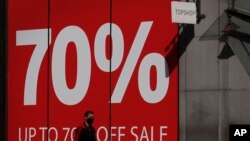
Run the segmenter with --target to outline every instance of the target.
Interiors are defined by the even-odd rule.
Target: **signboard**
[[[74,140],[76,127],[82,124],[84,120],[84,111],[89,110],[94,111],[95,117],[94,126],[96,130],[96,140],[101,141],[125,141],[130,140],[139,141],[163,141],[168,140],[177,141],[178,131],[178,62],[177,45],[178,25],[172,24],[170,15],[171,9],[171,0],[159,1],[112,1],[107,0],[99,1],[83,1],[79,0],[64,2],[58,0],[48,1],[43,0],[22,2],[15,0],[9,0],[8,54],[8,141],[16,140],[23,141],[27,140],[42,141],[47,140],[70,141]]]
[[[26,2],[15,0],[8,0],[8,66],[8,88],[7,92],[8,104],[7,109],[8,107],[8,141],[47,140],[47,129],[44,133],[44,127],[47,128],[49,123],[48,90],[49,84],[50,86],[48,72],[49,74],[49,57],[47,52],[48,46],[48,1],[40,0],[34,1],[30,0],[24,1]],[[33,104],[27,104],[31,103],[30,98]]]
[[[179,23],[196,24],[197,22],[197,12],[196,3],[192,2],[185,2],[173,1],[171,2],[172,12],[172,22],[175,23]]]

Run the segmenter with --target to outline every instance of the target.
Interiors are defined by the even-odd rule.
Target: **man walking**
[[[95,129],[92,125],[94,120],[94,112],[90,111],[86,111],[84,115],[84,120],[83,124],[76,129],[76,141],[96,141],[96,133]]]

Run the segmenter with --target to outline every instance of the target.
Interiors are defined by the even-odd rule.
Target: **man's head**
[[[90,111],[86,111],[84,115],[85,122],[89,125],[93,125],[92,124],[94,120],[94,112]]]

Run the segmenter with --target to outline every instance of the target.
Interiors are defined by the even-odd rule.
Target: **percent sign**
[[[162,100],[166,96],[167,92],[169,79],[165,76],[168,74],[168,67],[164,57],[158,53],[150,53],[144,57],[140,65],[138,79],[138,87],[141,95],[144,100],[149,103],[156,103]],[[138,30],[133,43],[130,50],[120,75],[117,83],[114,89],[111,99],[111,103],[121,103],[124,96],[130,80],[142,51],[150,30],[152,26],[153,22],[142,22]],[[107,59],[105,54],[105,40],[108,33],[109,35],[109,30],[110,25],[108,23],[98,30],[99,35],[97,34],[95,42],[95,53],[96,61],[100,69],[106,72],[110,72],[109,68],[110,60]],[[123,57],[124,47],[124,42],[122,33],[120,29],[116,24],[112,24],[112,43],[113,55],[111,60],[112,62],[111,71],[115,71],[120,65]],[[157,88],[153,91],[150,87],[150,70],[152,66],[155,66],[157,71]]]
[[[68,26],[61,31],[56,38],[52,55],[52,83],[53,83],[56,95],[61,102],[67,105],[74,105],[80,102],[85,96],[89,87],[91,75],[91,58],[89,41],[85,32],[79,26]],[[142,61],[139,67],[138,76],[138,87],[141,95],[144,100],[149,103],[158,103],[166,96],[169,84],[168,71],[168,66],[164,56],[158,53],[150,53],[143,57]],[[18,46],[29,45],[37,45],[31,57],[27,72],[25,83],[24,101],[24,105],[36,105],[37,98],[36,96],[38,76],[42,61],[48,48],[48,38],[45,36],[49,35],[49,45],[51,40],[51,29],[38,29],[34,30],[29,30],[17,31],[16,42]],[[124,41],[122,32],[118,25],[111,23],[106,23],[100,27],[96,34],[94,47],[95,59],[99,68],[105,72],[109,72],[110,61],[112,61],[111,71],[115,71],[120,65],[123,58],[124,46]],[[122,70],[119,78],[113,92],[110,103],[121,103],[130,80],[147,38],[153,22],[149,21],[150,22],[142,22],[140,25]],[[70,42],[72,42],[76,45],[77,57],[77,76],[76,83],[74,88],[68,88],[66,81],[65,64],[67,47]],[[112,24],[112,51],[113,51],[111,59],[107,59],[105,53],[106,38],[110,35],[110,24]],[[155,66],[157,73],[157,82],[156,89],[152,90],[150,86],[150,70],[152,66]]]

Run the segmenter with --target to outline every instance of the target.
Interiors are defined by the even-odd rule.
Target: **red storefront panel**
[[[138,1],[125,1],[121,0],[113,1],[74,1],[64,2],[57,0],[34,2],[29,1],[24,4],[14,0],[9,0],[8,71],[8,140],[73,140],[75,127],[79,126],[84,120],[83,115],[86,110],[92,110],[95,114],[95,120],[94,125],[96,129],[97,140],[148,140],[152,141],[177,140],[178,132],[178,57],[175,37],[178,32],[178,26],[171,23],[170,5],[171,1],[160,1],[147,0],[142,2]]]
[[[122,60],[118,69],[112,72],[112,103],[111,107],[112,119],[112,129],[114,132],[111,136],[113,140],[132,140],[155,141],[166,141],[168,140],[177,141],[178,131],[178,59],[176,41],[173,40],[178,31],[177,25],[171,23],[171,13],[170,0],[160,0],[156,1],[152,0],[139,1],[125,0],[127,1],[118,0],[112,2],[112,22],[119,26],[122,30],[124,41],[124,50]],[[113,48],[118,47],[113,44]]]
[[[47,102],[48,94],[48,52],[47,54],[48,46],[48,1],[40,0],[35,1],[29,0],[26,1],[10,0],[8,2],[8,107],[8,141],[27,140],[42,140],[42,138],[46,138],[46,132],[42,132],[42,127],[47,127],[48,115],[48,100]]]

